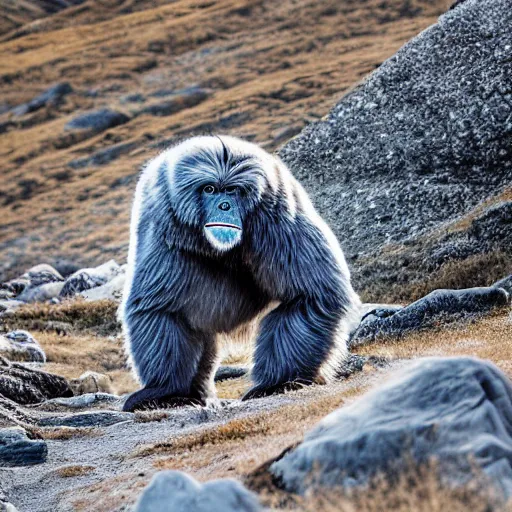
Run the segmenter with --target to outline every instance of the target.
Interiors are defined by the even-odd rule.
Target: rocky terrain
[[[512,174],[511,15],[510,0],[465,0],[436,20],[447,5],[417,1],[364,2],[146,2],[86,0],[82,2],[20,2],[1,6],[0,71],[4,105],[0,117],[0,149],[3,153],[0,300],[0,510],[39,511],[61,510],[212,511],[294,510],[299,511],[506,511],[512,497],[512,315],[512,227],[510,211]],[[250,385],[251,344],[235,346],[224,340],[216,380],[219,401],[206,408],[186,407],[128,413],[120,411],[126,395],[137,387],[126,362],[117,312],[125,277],[128,211],[139,165],[166,145],[189,134],[220,130],[255,140],[269,149],[278,148],[344,245],[356,288],[364,299],[359,324],[349,336],[350,356],[338,372],[336,382],[242,403],[238,399]]]

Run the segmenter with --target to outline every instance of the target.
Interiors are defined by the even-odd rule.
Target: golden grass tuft
[[[36,435],[40,438],[47,440],[67,440],[79,437],[96,437],[100,435],[99,429],[82,427],[71,427],[61,426],[59,427],[44,428],[36,427],[29,427],[31,433]]]
[[[70,465],[66,466],[56,469],[56,474],[62,478],[69,478],[83,476],[88,474],[92,472],[96,469],[94,466],[82,465]]]
[[[159,422],[169,418],[169,412],[161,410],[149,410],[147,411],[139,411],[135,412],[135,421],[139,423]]]
[[[17,309],[14,316],[10,321],[15,322],[18,328],[42,330],[59,330],[60,325],[70,325],[72,329],[82,331],[88,329],[99,328],[112,333],[119,332],[120,327],[117,320],[118,303],[110,300],[90,301],[80,298],[74,298],[57,304],[43,303],[36,303],[24,305]]]

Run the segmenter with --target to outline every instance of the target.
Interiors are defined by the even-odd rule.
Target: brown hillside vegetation
[[[303,127],[326,114],[342,94],[391,55],[404,43],[432,23],[446,9],[449,0],[356,0],[335,1],[195,0],[159,1],[89,0],[38,20],[33,10],[21,9],[25,3],[7,2],[0,6],[3,34],[0,38],[0,124],[0,155],[2,163],[0,182],[0,273],[4,278],[26,270],[27,265],[66,258],[81,264],[97,264],[113,256],[122,262],[126,253],[130,203],[136,176],[142,164],[176,139],[195,133],[224,132],[255,140],[271,151]],[[80,112],[104,107],[113,108],[129,116],[128,122],[93,135],[64,130],[66,123]],[[139,112],[144,107],[159,108],[170,92],[185,89],[197,86],[208,95],[197,104],[166,116]],[[53,84],[68,81],[74,90],[58,105],[49,105],[19,117],[7,110],[32,99]],[[71,162],[114,146],[115,153],[77,166]],[[146,102],[127,101],[126,95],[141,94]]]

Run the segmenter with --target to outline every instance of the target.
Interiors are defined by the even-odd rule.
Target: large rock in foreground
[[[382,472],[388,473],[407,469],[409,455],[418,463],[425,463],[435,457],[442,481],[451,485],[463,485],[475,474],[474,466],[480,467],[489,480],[501,489],[506,498],[512,497],[512,384],[493,364],[469,358],[430,358],[420,360],[401,372],[395,379],[367,394],[355,402],[332,413],[320,422],[316,428],[308,434],[300,445],[271,466],[272,473],[281,479],[287,491],[304,493],[312,482],[320,486],[338,486],[349,487],[366,483],[375,475]]]
[[[436,288],[458,288],[489,284],[510,269],[485,264],[484,253],[512,261],[512,219],[511,215],[512,149],[512,8],[509,0],[466,0],[405,46],[351,93],[344,97],[322,122],[311,125],[282,149],[280,154],[313,196],[314,201],[341,241],[355,270],[354,279],[358,290],[366,290],[370,298],[391,300],[416,298]],[[438,282],[414,295],[413,282],[426,282],[431,272],[456,260],[468,260],[468,264],[455,267],[443,278],[454,282]],[[449,231],[438,229],[445,223],[455,221],[486,199],[484,204],[462,223],[453,223]],[[472,257],[483,259],[473,272],[465,271]],[[458,273],[462,283],[452,277]]]
[[[243,487],[239,482],[231,479],[218,480],[201,484],[186,474],[178,471],[162,471],[154,476],[150,484],[140,498],[135,508],[135,512],[259,512],[263,510],[256,496]]]

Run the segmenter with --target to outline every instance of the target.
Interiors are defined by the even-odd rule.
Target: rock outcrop
[[[150,484],[141,496],[135,507],[135,512],[259,512],[263,510],[255,496],[238,482],[230,479],[218,480],[200,484],[188,475],[179,471],[162,471],[154,476]]]
[[[22,404],[32,404],[39,403],[52,398],[73,396],[73,393],[66,379],[60,376],[29,368],[17,363],[11,363],[0,355],[0,395],[17,403]]]
[[[289,491],[303,493],[312,485],[331,487],[340,486],[347,488],[367,483],[372,477],[380,473],[394,474],[408,468],[410,456],[417,463],[427,463],[435,459],[441,481],[450,485],[464,485],[475,476],[474,464],[502,491],[505,498],[512,497],[512,385],[505,375],[491,363],[469,358],[428,358],[413,363],[390,381],[360,398],[354,403],[330,414],[317,425],[297,448],[291,450],[271,466],[271,471]]]
[[[314,202],[340,239],[355,270],[353,275],[357,289],[365,291],[373,299],[415,298],[414,285],[426,283],[425,292],[442,287],[454,287],[447,283],[456,274],[460,275],[458,287],[487,285],[497,278],[496,272],[506,273],[495,264],[486,264],[485,256],[512,262],[512,231],[510,189],[512,178],[512,91],[510,87],[512,72],[512,11],[508,0],[468,0],[441,17],[438,22],[407,44],[336,105],[325,120],[311,125],[281,149],[280,155],[312,195]],[[474,272],[464,271],[463,261],[473,264],[472,258],[480,258]],[[442,276],[440,269],[454,260],[459,264]],[[445,283],[427,283],[436,270]]]

